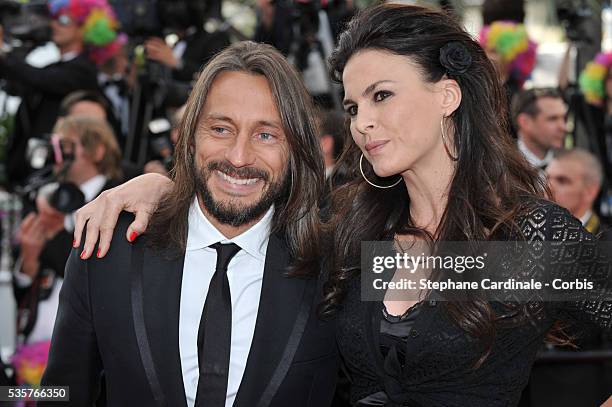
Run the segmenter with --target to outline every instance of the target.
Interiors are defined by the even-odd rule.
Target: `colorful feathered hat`
[[[107,60],[113,49],[117,49],[122,43],[125,43],[125,38],[118,41],[117,29],[119,28],[119,23],[113,10],[107,0],[50,0],[48,4],[51,16],[57,16],[61,14],[67,14],[80,26],[83,32],[83,38],[84,42],[90,49],[90,57],[98,64],[102,63]]]
[[[480,31],[479,40],[482,47],[488,51],[493,51],[497,53],[508,68],[508,74],[521,86],[530,75],[535,65],[536,53],[537,44],[531,40],[529,38],[524,25],[515,22],[507,21],[498,21],[486,26]]]
[[[99,66],[103,64],[117,54],[128,42],[128,36],[124,33],[119,33],[112,42],[104,46],[100,47],[91,47],[89,55],[92,60]]]
[[[579,86],[587,102],[592,105],[601,106],[605,98],[605,83],[609,70],[612,66],[612,52],[602,53],[597,54],[594,60],[588,63],[579,76]]]

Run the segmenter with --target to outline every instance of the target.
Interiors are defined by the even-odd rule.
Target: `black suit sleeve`
[[[602,329],[612,331],[612,302],[610,298],[612,291],[612,255],[608,249],[610,244],[599,244],[595,237],[584,228],[579,220],[573,217],[567,210],[556,206],[548,212],[548,221],[549,227],[547,239],[556,247],[563,245],[561,250],[551,250],[551,266],[556,270],[555,277],[568,281],[584,279],[593,283],[595,288],[578,300],[554,303],[562,319],[564,315],[569,316],[571,320],[588,323],[587,325],[595,325]],[[571,258],[567,253],[572,253]]]
[[[90,89],[95,87],[95,83],[96,77],[95,68],[83,61],[83,57],[78,57],[66,63],[39,68],[33,67],[20,59],[9,55],[0,59],[0,77],[7,79],[9,81],[15,81],[20,82],[40,92],[62,96],[84,88]]]
[[[89,293],[89,282],[87,262],[80,260],[78,254],[80,249],[74,249],[67,262],[64,281],[60,295],[60,302],[51,343],[48,364],[42,379],[42,386],[69,386],[70,405],[79,406],[92,406],[97,399],[99,394],[102,365],[93,324]],[[67,405],[61,403],[57,405]]]

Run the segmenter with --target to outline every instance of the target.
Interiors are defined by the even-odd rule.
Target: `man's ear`
[[[529,114],[525,113],[519,113],[516,119],[517,125],[519,129],[529,129],[533,121],[532,117]]]
[[[595,184],[591,184],[589,185],[585,185],[584,192],[584,199],[592,205],[595,201],[600,191],[600,189],[599,185]]]
[[[458,83],[453,79],[444,79],[440,81],[441,89],[441,98],[442,96],[441,105],[445,116],[449,116],[453,114],[458,108],[461,102],[462,98],[462,94],[461,89]]]

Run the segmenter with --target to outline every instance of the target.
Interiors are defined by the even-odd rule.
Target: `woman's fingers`
[[[136,212],[135,220],[130,224],[126,232],[126,237],[128,241],[132,242],[146,230],[153,210],[153,205],[148,208],[144,207]]]
[[[88,220],[95,212],[96,208],[98,208],[100,204],[100,200],[104,193],[99,196],[99,197],[77,210],[74,217],[75,225],[73,233],[73,248],[79,247],[81,243],[82,233]]]
[[[110,246],[110,239],[119,215],[126,205],[116,194],[116,188],[102,192],[98,197],[78,210],[75,217],[74,243],[74,247],[79,247],[81,243],[83,229],[86,230],[86,238],[83,247],[81,258],[86,259],[92,255],[95,245],[99,237],[106,239],[105,244]]]
[[[120,213],[124,210],[135,214],[135,219],[129,227],[126,233],[126,238],[131,242],[146,230],[150,218],[161,196],[170,189],[172,182],[167,178],[158,174],[149,174],[140,176],[112,189],[103,192],[100,196],[77,211],[76,216],[74,236],[75,248],[81,244],[83,229],[87,232],[81,256],[83,260],[95,255],[103,258],[109,250],[114,230]],[[98,249],[94,254],[95,247],[99,238]]]

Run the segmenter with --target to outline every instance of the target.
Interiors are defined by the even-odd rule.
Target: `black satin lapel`
[[[132,264],[132,300],[134,305],[140,304],[140,311],[134,306],[134,322],[142,361],[154,395],[159,404],[172,407],[186,405],[180,358],[178,336],[180,296],[184,256],[173,260],[168,260],[161,257],[158,252],[147,249],[144,244],[145,239],[141,238],[134,246]]]
[[[274,235],[269,239],[261,294],[255,331],[245,370],[234,405],[247,407],[260,406],[267,406],[276,393],[288,370],[299,344],[311,310],[312,302],[316,287],[311,281],[286,277],[285,273],[289,260],[287,249],[281,239]]]

